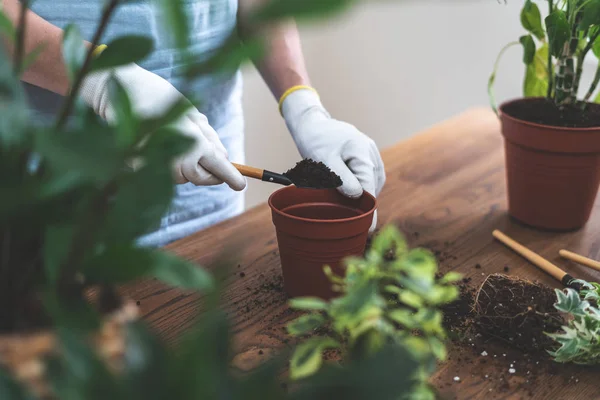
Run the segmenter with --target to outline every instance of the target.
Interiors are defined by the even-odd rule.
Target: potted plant
[[[4,38],[13,41],[16,55],[11,62],[2,47],[0,55],[0,364],[39,395],[47,394],[46,369],[41,367],[43,358],[56,350],[60,339],[57,330],[90,336],[109,361],[116,361],[125,351],[125,325],[136,317],[135,306],[120,298],[116,289],[118,285],[142,278],[153,277],[186,289],[210,290],[214,280],[201,268],[162,251],[137,247],[137,238],[155,227],[170,205],[174,184],[170,171],[171,161],[192,146],[191,141],[168,126],[192,105],[188,102],[176,102],[159,118],[143,119],[132,112],[127,94],[117,80],[112,80],[110,95],[120,111],[114,124],[108,125],[77,99],[83,77],[88,73],[138,61],[152,52],[152,40],[143,36],[125,36],[115,39],[99,57],[93,58],[93,47],[86,49],[75,24],[65,28],[63,52],[72,82],[71,90],[55,123],[43,127],[33,124],[19,77],[38,53],[23,55],[24,31],[28,1],[22,1],[21,24],[15,28],[0,12],[0,31]],[[237,67],[241,61],[257,54],[259,46],[243,46],[233,36],[209,60],[196,62],[185,45],[181,46],[182,55],[190,60],[186,75],[189,80],[208,71]],[[309,15],[342,7],[348,0],[339,0],[307,7],[302,2],[277,0],[256,11],[255,18],[262,22],[295,15]],[[176,37],[176,43],[186,43],[185,15],[179,1],[163,0],[156,3],[170,16],[166,26]],[[95,44],[123,0],[106,1],[95,35]],[[135,159],[137,168],[128,168]]]
[[[585,91],[580,86],[585,61],[593,56],[600,57],[600,2],[593,0],[545,0],[548,14],[543,20],[538,6],[530,0],[526,0],[521,13],[521,23],[527,33],[501,51],[489,81],[488,88],[493,108],[499,113],[505,144],[509,213],[514,218],[533,227],[552,230],[575,230],[585,225],[591,213],[600,182],[600,105],[595,103],[598,99],[596,88],[600,79],[599,67],[589,88]],[[497,111],[492,91],[499,59],[509,46],[520,45],[524,49],[525,76],[523,86],[523,97],[502,104]]]
[[[331,284],[341,296],[328,301],[310,297],[291,299],[291,307],[309,312],[288,324],[288,333],[305,338],[293,353],[290,363],[291,378],[300,382],[318,372],[323,366],[323,352],[332,348],[338,351],[341,365],[362,360],[376,354],[384,348],[405,348],[419,363],[419,367],[414,369],[410,377],[411,386],[399,399],[436,399],[435,390],[429,383],[430,376],[436,369],[436,363],[446,359],[446,333],[442,325],[443,315],[441,308],[458,298],[458,287],[454,284],[463,277],[454,271],[438,277],[438,265],[432,253],[424,249],[409,249],[403,235],[392,225],[383,229],[373,240],[370,248],[363,257],[346,258],[344,272],[341,276],[334,275],[330,269],[326,268]],[[338,394],[331,398],[347,398]],[[394,256],[390,258],[390,250]]]

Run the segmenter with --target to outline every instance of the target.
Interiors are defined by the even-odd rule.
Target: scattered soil
[[[340,177],[328,168],[325,164],[308,159],[305,159],[301,161],[293,168],[283,174],[292,181],[297,187],[308,187],[318,189],[327,189],[336,188],[342,185],[342,181]]]
[[[600,104],[587,103],[584,110],[581,104],[567,105],[558,108],[553,101],[546,99],[532,99],[527,101],[515,102],[503,108],[503,112],[515,118],[527,121],[551,126],[584,128],[587,127],[600,127]]]

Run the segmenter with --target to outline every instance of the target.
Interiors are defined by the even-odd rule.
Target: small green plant
[[[600,0],[545,0],[548,13],[543,22],[540,8],[532,0],[525,0],[520,18],[522,26],[528,33],[520,37],[518,41],[511,42],[501,50],[488,83],[488,90],[492,106],[496,111],[496,105],[493,94],[493,87],[500,59],[509,47],[521,45],[524,51],[523,60],[526,67],[523,88],[523,97],[546,97],[559,106],[573,105],[578,103],[578,96],[585,60],[588,54],[592,53],[596,58],[600,58]],[[592,98],[600,80],[600,64],[599,62],[593,81],[581,101],[584,105]],[[600,92],[593,101],[600,102]]]
[[[437,262],[429,251],[422,249],[409,249],[403,236],[395,227],[387,226],[375,237],[364,258],[350,258],[345,263],[345,277],[334,276],[329,268],[324,269],[341,296],[328,302],[314,298],[298,298],[291,301],[292,308],[309,312],[288,324],[288,333],[298,336],[312,335],[296,348],[290,363],[290,371],[292,379],[301,380],[319,371],[323,364],[323,351],[327,349],[338,349],[341,353],[342,364],[351,360],[359,360],[377,353],[385,346],[390,345],[406,349],[421,365],[412,374],[413,386],[408,398],[419,399],[435,399],[433,390],[427,382],[436,367],[436,362],[446,360],[445,334],[442,324],[443,315],[439,308],[457,299],[458,289],[452,283],[462,278],[459,274],[451,272],[440,278],[436,277],[438,270]],[[386,255],[391,249],[396,255],[391,261]]]
[[[600,298],[600,284],[581,280],[576,280],[572,282],[582,285],[580,293],[573,289],[568,288],[564,290],[556,289],[557,301],[554,308],[568,316],[568,324],[562,327],[563,332],[547,334],[561,346],[557,349],[549,352],[556,362],[563,363],[572,363],[588,365],[600,364],[600,310],[598,306]]]

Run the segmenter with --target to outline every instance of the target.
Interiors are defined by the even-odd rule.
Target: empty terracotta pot
[[[277,191],[270,196],[268,203],[272,211],[272,217],[276,230],[284,281],[285,290],[290,297],[313,296],[328,300],[337,294],[332,290],[332,284],[323,271],[324,265],[329,265],[336,274],[343,275],[341,261],[348,256],[358,256],[364,253],[369,230],[376,207],[376,199],[367,193],[355,200],[344,197],[335,190],[301,189],[291,186]]]
[[[509,212],[512,217],[526,224],[537,228],[560,231],[576,230],[585,225],[591,214],[600,182],[600,127],[588,128],[573,128],[548,126],[529,122],[512,117],[504,110],[516,102],[525,102],[533,99],[519,99],[502,105],[499,110],[505,144],[506,166]]]

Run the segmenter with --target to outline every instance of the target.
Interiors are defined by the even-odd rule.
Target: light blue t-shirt
[[[197,187],[189,183],[176,186],[176,196],[168,213],[163,217],[160,230],[140,238],[140,244],[147,246],[161,246],[191,234],[242,212],[244,207],[243,194],[230,189],[225,185],[210,187]],[[186,91],[202,101],[197,107],[207,118],[220,137],[229,154],[231,162],[244,163],[244,148],[241,75],[238,71],[229,75],[205,76],[184,87]],[[182,65],[168,35],[162,29],[160,8],[155,6],[153,0],[131,0],[120,6],[114,15],[101,42],[108,43],[114,38],[126,34],[138,34],[152,37],[155,42],[155,50],[152,55],[139,64],[144,68],[157,74],[167,80],[179,90],[184,91],[181,75]],[[219,48],[236,28],[238,0],[184,0],[191,34],[190,39],[192,53],[207,57],[214,51]],[[90,41],[97,26],[104,2],[100,0],[37,0],[33,3],[32,10],[48,21],[62,28],[71,23],[77,23],[84,38]],[[30,85],[26,85],[29,100],[39,119],[54,118],[62,102],[62,98],[56,94]]]

